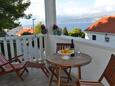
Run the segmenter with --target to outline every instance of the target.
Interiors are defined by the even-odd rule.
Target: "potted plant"
[[[61,35],[61,30],[55,23],[52,28],[54,36],[55,35]]]
[[[44,24],[42,24],[41,27],[41,32],[42,34],[46,34],[47,32],[47,30]]]

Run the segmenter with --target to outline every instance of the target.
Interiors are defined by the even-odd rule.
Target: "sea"
[[[73,17],[68,16],[70,17],[67,16],[65,17],[66,16],[60,16],[62,17],[57,17],[57,24],[59,28],[63,29],[65,26],[69,32],[70,31],[74,28],[76,28],[76,27],[81,29],[83,31],[86,29],[95,22],[96,22],[96,19],[94,18],[78,18],[80,17],[76,18],[75,16]],[[32,23],[24,22],[23,21],[23,26],[26,27],[32,27]],[[35,26],[37,23],[39,22],[35,22]],[[36,21],[37,21],[37,20],[36,19]],[[43,23],[44,23],[44,22],[43,21]]]
[[[66,23],[59,23],[57,24],[62,30],[65,26],[69,32],[70,31],[74,28],[78,28],[82,30],[83,31],[89,27],[89,26],[93,24],[92,22],[84,22],[86,23],[82,22],[81,23],[75,22],[70,22]]]
[[[69,32],[70,31],[74,28],[76,28],[76,27],[81,29],[83,31],[93,24],[93,23],[97,21],[97,19],[93,18],[83,18],[69,17],[58,17],[57,20],[57,25],[61,28],[63,29],[65,26]]]

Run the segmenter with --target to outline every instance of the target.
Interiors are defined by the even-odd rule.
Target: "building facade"
[[[115,16],[106,16],[108,17],[104,17],[99,20],[87,28],[85,31],[86,36],[85,37],[86,39],[93,40],[97,42],[106,43],[112,46],[114,46],[115,42]]]

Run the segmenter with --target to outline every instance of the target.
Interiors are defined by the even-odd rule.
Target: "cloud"
[[[31,4],[27,10],[24,12],[28,14],[30,13],[34,16],[38,16],[40,20],[41,19],[44,19],[45,17],[45,13],[44,0],[31,0]]]
[[[72,1],[72,0],[71,1],[69,0],[65,3],[58,4],[57,2],[57,15],[65,16],[63,15],[72,16],[76,16],[74,15],[78,14],[85,12],[83,11],[84,7],[79,7],[79,6],[76,1]]]
[[[95,13],[95,15],[100,13],[101,15],[104,11],[105,13],[104,14],[107,12],[115,12],[115,0],[94,0],[94,3],[93,3],[89,5],[85,5],[83,7],[83,2],[79,3],[76,1],[78,0],[74,1],[76,0],[71,1],[73,0],[69,1],[65,2],[67,3],[57,4],[58,8],[57,9],[57,14],[59,15],[63,15],[61,16],[65,15],[74,16],[85,15],[89,15],[87,14],[92,15],[90,14],[94,15]],[[88,0],[86,2],[85,0],[83,1],[87,4]]]
[[[100,14],[108,12],[111,12],[109,11],[114,12],[115,10],[115,0],[94,0],[94,2],[90,2],[93,4],[88,5],[84,5],[87,4],[90,0],[83,1],[81,0],[82,1],[76,0],[67,0],[67,1],[65,0],[60,0],[60,3],[56,3],[57,9],[56,7],[57,11],[57,15],[66,16],[72,16],[87,15],[92,15],[96,14],[95,15],[98,13],[99,14],[100,12]],[[31,0],[31,4],[29,8],[27,9],[26,13],[32,13],[34,17],[35,16],[38,16],[39,19],[45,19],[45,11],[44,0]],[[58,2],[57,0],[56,2]],[[66,1],[66,3],[64,2]]]
[[[106,11],[115,11],[115,0],[96,0],[95,4],[94,5],[94,9],[98,11],[103,11],[101,12]]]

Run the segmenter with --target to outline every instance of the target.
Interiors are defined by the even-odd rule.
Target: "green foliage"
[[[5,28],[10,29],[16,27],[20,25],[19,21],[18,23],[19,18],[27,16],[24,12],[28,7],[30,5],[30,1],[20,0],[0,0],[0,29],[2,30],[3,29],[7,29]]]
[[[85,33],[83,32],[81,32],[80,36],[81,38],[85,38]]]
[[[61,35],[62,31],[62,29],[58,27],[58,26],[54,24],[52,28],[54,36],[55,35]]]
[[[68,32],[67,28],[65,26],[63,30],[63,35],[67,35],[68,36],[69,35]]]
[[[4,37],[6,34],[6,33],[4,30],[0,30],[0,37]]]
[[[57,35],[61,35],[62,31],[62,29],[58,29],[57,31]]]
[[[77,37],[85,38],[85,33],[83,32],[82,31],[80,28],[74,28],[70,31],[68,33],[67,28],[64,28],[63,30],[63,34],[66,35],[70,36]]]
[[[47,32],[47,30],[44,24],[42,24],[41,27],[41,32],[42,34],[46,34]]]
[[[37,34],[41,33],[41,28],[42,22],[39,22],[35,27],[35,32],[34,30],[35,34]]]
[[[80,37],[81,31],[81,29],[77,28],[73,28],[71,32],[70,31],[70,35],[76,37]]]

